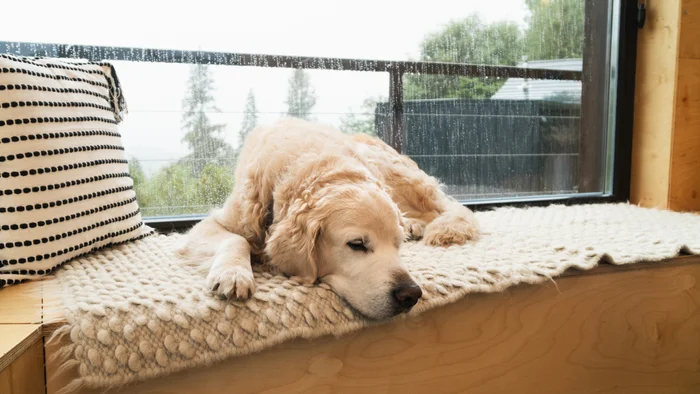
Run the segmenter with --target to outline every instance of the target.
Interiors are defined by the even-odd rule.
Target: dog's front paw
[[[473,217],[460,217],[442,216],[437,218],[425,227],[424,241],[427,245],[446,247],[452,245],[464,245],[467,241],[477,239],[479,234],[479,225]]]
[[[255,282],[253,274],[251,270],[243,266],[232,265],[219,268],[215,268],[210,271],[207,280],[207,286],[213,293],[223,299],[245,300],[251,297],[255,290]]]
[[[419,240],[424,236],[425,222],[415,219],[404,219],[403,225],[405,236],[407,240]]]

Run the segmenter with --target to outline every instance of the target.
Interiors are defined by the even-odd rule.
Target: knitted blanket
[[[326,285],[300,285],[284,277],[264,272],[256,272],[257,290],[252,299],[246,302],[220,301],[204,291],[204,277],[193,268],[177,263],[172,252],[180,240],[180,235],[161,236],[144,239],[73,260],[56,273],[63,302],[63,314],[67,323],[57,331],[57,335],[68,335],[71,343],[63,351],[66,367],[78,366],[79,377],[67,390],[84,385],[91,387],[113,387],[260,351],[294,338],[314,338],[329,334],[340,335],[377,323],[362,318]],[[476,214],[485,233],[479,241],[462,246],[434,248],[417,243],[404,244],[401,254],[412,275],[424,291],[424,296],[407,317],[456,301],[471,292],[496,292],[521,283],[536,284],[551,280],[569,268],[590,269],[603,260],[617,265],[671,258],[682,252],[700,254],[700,215],[646,209],[624,204],[611,204],[520,209],[504,208]]]

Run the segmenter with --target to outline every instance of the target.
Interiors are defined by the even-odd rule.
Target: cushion
[[[102,247],[145,237],[153,233],[142,221],[121,139],[117,126],[126,107],[115,71],[111,65],[104,63],[80,63],[49,59],[16,57],[0,53],[0,287],[40,277],[53,271],[64,262]]]

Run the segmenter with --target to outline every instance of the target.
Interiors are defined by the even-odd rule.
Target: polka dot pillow
[[[126,106],[114,70],[109,64],[71,62],[52,59],[23,58],[0,54],[0,287],[42,277],[72,258],[104,247],[142,238],[154,232],[143,224],[117,125]]]

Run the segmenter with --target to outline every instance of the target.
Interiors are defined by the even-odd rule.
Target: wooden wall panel
[[[700,0],[683,0],[680,15],[681,34],[680,33],[675,112],[670,178],[669,203],[671,209],[679,211],[700,211]]]
[[[631,182],[631,201],[647,207],[667,208],[670,182],[670,165],[674,112],[675,108],[674,104],[676,87],[680,5],[681,0],[648,1],[647,23],[639,32],[635,90],[634,127]]]
[[[683,0],[681,8],[681,18],[682,30],[680,35],[679,54],[680,58],[687,58],[700,59],[700,0]]]
[[[680,211],[700,211],[700,0],[656,0],[647,2],[648,10],[646,26],[639,32],[636,86],[632,175],[631,182],[631,201],[647,207],[655,207]]]

